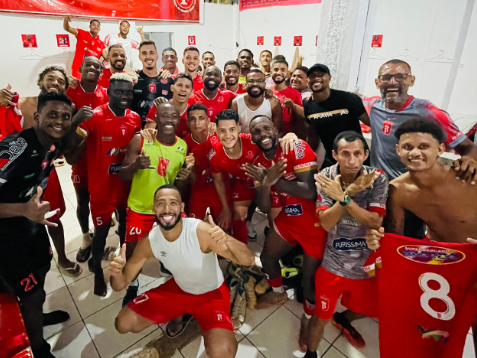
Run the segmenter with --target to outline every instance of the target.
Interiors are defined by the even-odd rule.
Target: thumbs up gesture
[[[208,217],[208,221],[211,226],[211,227],[208,232],[211,239],[215,241],[217,243],[222,240],[226,239],[227,235],[220,227],[216,225],[209,211]]]
[[[14,101],[13,103],[13,98],[15,95],[15,93],[11,91],[11,86],[9,83],[6,88],[0,90],[0,105],[6,106],[11,105],[15,105]]]
[[[42,188],[38,185],[36,194],[26,203],[26,208],[24,216],[32,221],[36,222],[50,226],[57,226],[57,224],[50,222],[46,220],[45,216],[48,212],[48,217],[54,216],[59,209],[49,213],[50,209],[50,205],[49,202],[40,202],[40,199],[43,192]]]
[[[141,153],[136,159],[135,164],[138,170],[139,169],[155,169],[155,167],[151,166],[150,156],[146,156],[146,153],[144,149],[144,147],[141,151]]]
[[[110,268],[110,273],[112,277],[121,275],[124,267],[126,263],[126,244],[123,244],[121,248],[120,254],[114,258],[114,260],[110,263],[109,270]]]

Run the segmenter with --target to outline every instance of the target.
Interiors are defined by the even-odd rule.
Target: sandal
[[[79,249],[76,256],[76,261],[82,263],[87,261],[90,256],[92,247],[91,245],[84,249],[79,248]]]
[[[116,256],[115,252],[117,249],[117,247],[114,247],[110,246],[105,248],[102,258],[102,260],[113,261]]]
[[[176,322],[172,320],[167,324],[165,332],[166,334],[169,338],[173,338],[177,337],[184,332],[184,331],[192,319],[193,317],[189,314],[185,313],[187,314],[184,314],[181,321],[180,322]],[[181,325],[181,329],[175,334],[170,333],[170,326],[175,324],[177,325]]]
[[[58,266],[62,273],[66,275],[66,276],[73,277],[73,278],[78,276],[81,275],[82,271],[82,270],[78,263],[76,263],[75,262],[74,267],[70,267],[66,268],[59,265]]]

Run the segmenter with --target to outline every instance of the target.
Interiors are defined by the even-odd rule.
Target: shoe
[[[129,286],[127,289],[127,290],[122,302],[122,307],[126,306],[128,303],[136,298],[138,294],[138,290],[139,286]]]
[[[342,331],[343,334],[352,346],[356,348],[363,348],[366,344],[363,338],[359,332],[353,327],[348,319],[341,313],[335,312],[332,318],[332,324]]]
[[[251,221],[246,221],[246,223],[248,234],[248,240],[251,242],[255,242],[257,238],[257,234]]]
[[[257,298],[255,293],[255,289],[256,279],[252,276],[249,275],[245,280],[246,281],[243,286],[245,291],[247,302],[247,308],[251,309],[255,309],[255,308],[257,304]]]
[[[241,266],[242,271],[245,271],[245,273],[250,274],[256,278],[258,280],[267,276],[265,274],[262,269],[262,268],[256,265],[251,265],[253,266]]]
[[[299,270],[298,268],[294,267],[283,267],[281,270],[281,274],[283,278],[291,278],[298,275],[300,271]]]
[[[91,245],[84,249],[79,248],[79,249],[76,256],[76,261],[82,263],[86,261],[87,261],[90,256],[91,252]]]
[[[286,291],[282,292],[276,292],[272,290],[272,291],[268,292],[263,295],[257,300],[257,304],[256,309],[261,309],[269,307],[276,304],[280,304],[288,300],[288,297]]]
[[[82,270],[78,263],[74,263],[74,266],[72,267],[68,267],[66,268],[59,265],[61,264],[58,264],[58,266],[61,272],[67,276],[74,278],[75,277],[77,277],[82,274]]]
[[[70,318],[70,316],[67,312],[59,310],[58,310],[47,313],[43,313],[43,326],[48,326],[57,324],[62,323],[66,321]]]
[[[235,330],[239,329],[241,327],[245,320],[246,306],[246,297],[245,292],[243,288],[239,288],[235,297],[234,304],[232,310],[232,323]]]
[[[230,306],[232,307],[234,301],[238,290],[242,285],[242,281],[234,277],[233,277],[230,282],[230,286],[229,284],[230,290]]]
[[[37,349],[32,349],[33,355],[36,358],[55,358],[51,352],[51,348],[47,341],[44,341],[43,345],[41,348]]]
[[[268,281],[264,278],[258,282],[255,286],[255,293],[258,295],[262,295],[266,293],[266,292],[270,287]]]

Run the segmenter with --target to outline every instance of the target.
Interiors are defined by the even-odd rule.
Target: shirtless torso
[[[27,129],[33,127],[35,123],[33,116],[36,111],[38,103],[38,98],[36,97],[19,97],[18,107],[22,113],[23,117],[23,129]]]

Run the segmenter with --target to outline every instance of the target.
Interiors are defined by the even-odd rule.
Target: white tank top
[[[205,254],[201,251],[197,234],[197,226],[202,221],[194,218],[182,218],[182,232],[178,239],[172,242],[167,241],[164,237],[159,226],[154,227],[149,234],[150,244],[155,257],[162,262],[167,269],[173,274],[174,279],[179,287],[184,291],[188,293],[198,295],[213,291],[220,287],[224,281],[223,275],[218,263],[217,255],[213,252]]]
[[[257,109],[253,111],[248,108],[245,102],[244,98],[245,94],[243,94],[236,97],[237,99],[237,107],[241,129],[241,133],[250,133],[249,126],[251,119],[257,115],[267,115],[271,120],[272,116],[272,112],[270,102],[269,100],[265,98],[261,106]]]

